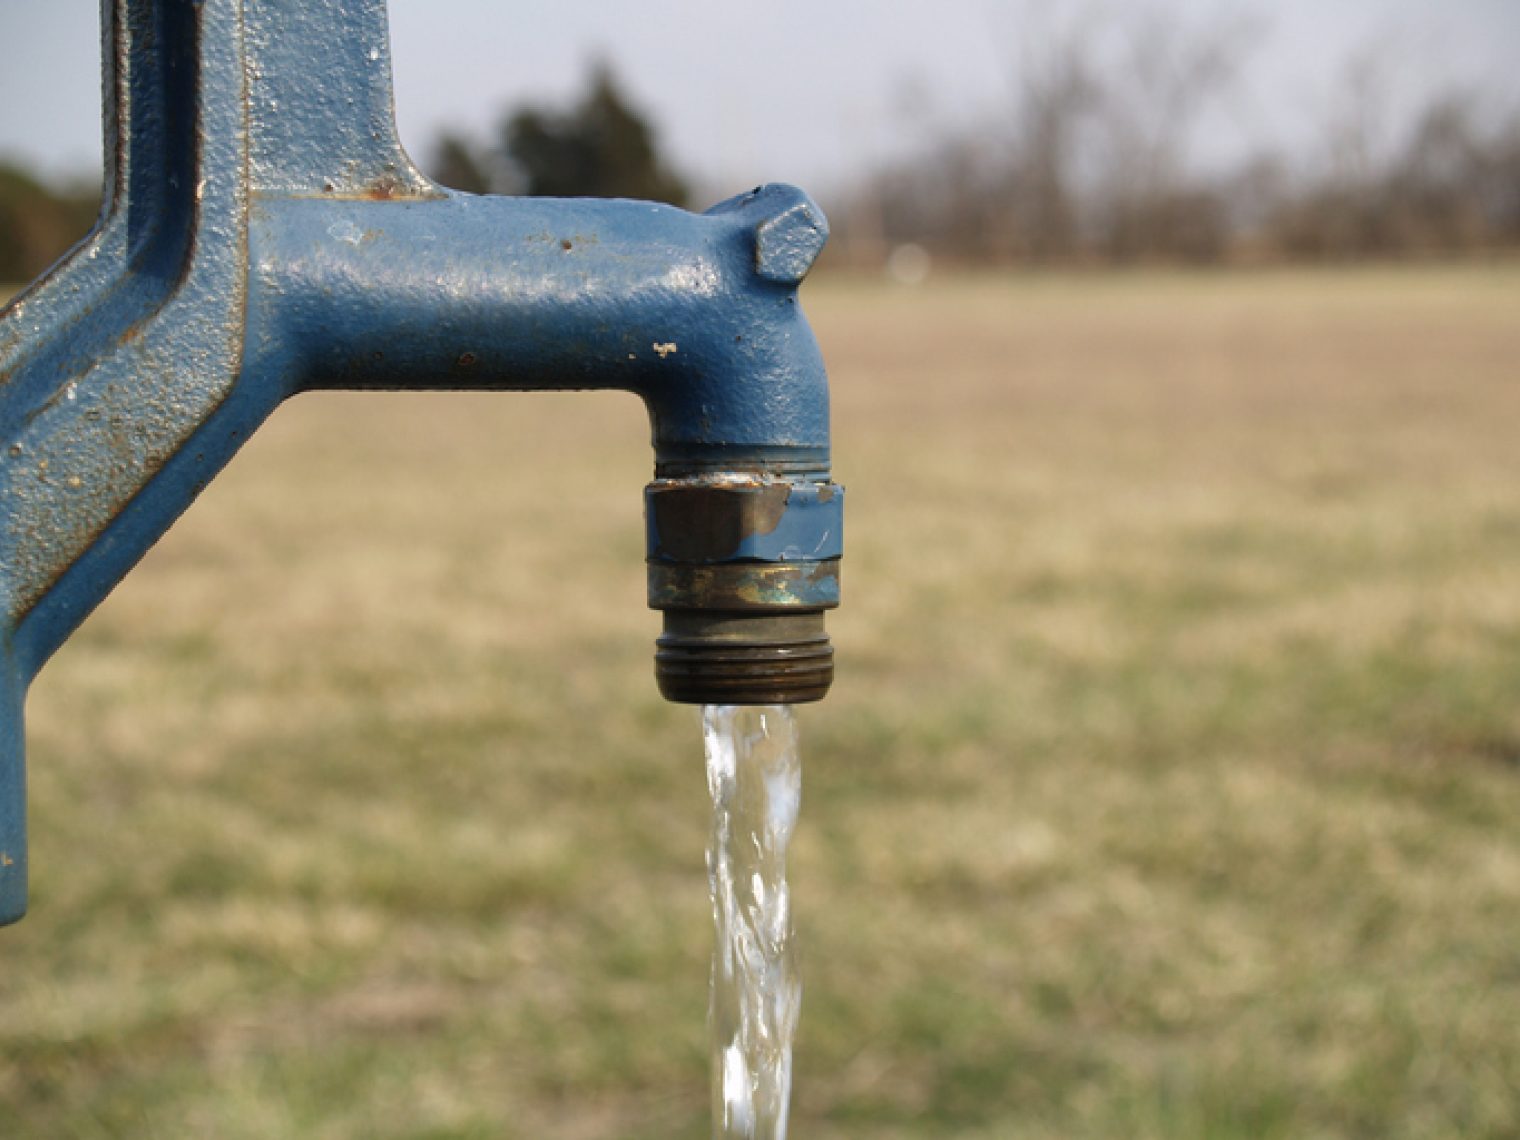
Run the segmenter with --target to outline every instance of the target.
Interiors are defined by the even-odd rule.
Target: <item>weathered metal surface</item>
[[[705,610],[665,611],[665,627],[656,644],[656,678],[661,692],[668,700],[697,704],[784,704],[817,701],[826,694],[833,680],[833,650],[823,624],[823,613],[817,610],[763,615]]]
[[[803,280],[821,251],[828,237],[828,227],[825,217],[810,200],[802,199],[769,217],[758,227],[756,235],[755,264],[757,273],[765,279],[785,284],[798,284]]]
[[[657,610],[701,608],[732,612],[772,612],[835,608],[839,601],[839,559],[811,562],[738,562],[718,564],[690,564],[648,561],[648,605]]]
[[[745,477],[659,481],[646,488],[647,546],[650,558],[677,562],[784,561],[819,561],[841,557],[843,538],[843,489],[829,482],[780,480],[772,478]]]
[[[0,923],[21,917],[27,896],[21,704],[37,670],[284,398],[304,388],[629,389],[647,401],[659,480],[749,479],[791,486],[776,528],[751,531],[747,557],[800,555],[799,564],[838,557],[838,506],[828,507],[828,388],[817,346],[796,302],[796,289],[827,236],[822,213],[792,187],[764,186],[698,215],[648,203],[505,199],[458,194],[435,186],[412,166],[394,135],[384,0],[103,0],[108,195],[97,230],[0,315]],[[796,598],[808,613],[768,615],[741,635],[710,615],[674,632],[671,653],[699,675],[717,646],[741,659],[750,648],[786,658],[800,700],[816,690],[825,654],[817,588]],[[803,569],[796,580],[827,581],[827,571]],[[677,532],[662,528],[660,543],[680,544]],[[723,589],[761,588],[730,577]]]
[[[833,677],[832,651],[823,633],[822,612],[839,603],[839,560],[842,553],[843,489],[825,480],[784,479],[763,472],[702,474],[656,481],[646,488],[648,603],[664,613],[664,631],[658,642],[655,676],[664,696],[691,703],[766,704],[819,700],[827,693]],[[734,630],[743,630],[742,646],[735,646]]]
[[[489,198],[452,194],[442,199],[367,201],[258,197],[252,211],[247,371],[294,387],[484,389],[626,389],[640,394],[648,405],[658,470],[672,473],[742,469],[805,474],[827,469],[828,391],[817,345],[795,301],[795,289],[760,280],[752,265],[756,228],[804,198],[799,190],[770,186],[703,216],[642,202]]]

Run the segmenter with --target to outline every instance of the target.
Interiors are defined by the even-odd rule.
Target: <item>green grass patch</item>
[[[832,618],[841,675],[828,702],[802,712],[806,788],[792,877],[806,973],[793,1131],[799,1137],[1493,1138],[1520,1133],[1520,536],[1519,271],[1504,266],[1357,272],[977,278],[907,290],[823,280],[807,296],[834,373],[839,474],[852,496],[845,606]],[[638,533],[648,427],[631,399],[575,397],[306,397],[281,412],[39,678],[30,706],[34,913],[0,936],[0,1131],[9,1136],[705,1137],[706,800],[696,718],[654,695]]]

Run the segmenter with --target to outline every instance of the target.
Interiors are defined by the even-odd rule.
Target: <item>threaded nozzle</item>
[[[679,703],[745,705],[789,704],[818,701],[825,696],[834,678],[833,650],[825,631],[822,612],[760,615],[691,610],[666,612],[664,631],[657,641],[655,668],[658,686],[664,698]]]

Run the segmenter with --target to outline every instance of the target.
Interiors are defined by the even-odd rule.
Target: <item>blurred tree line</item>
[[[443,135],[426,165],[430,174],[445,185],[470,192],[560,196],[626,197],[687,205],[688,184],[672,170],[660,152],[654,127],[627,97],[610,68],[601,63],[592,69],[584,95],[567,109],[532,106],[519,109],[503,118],[495,137],[481,145],[456,134]],[[36,277],[89,230],[100,208],[99,189],[50,188],[20,168],[0,164],[0,283],[24,283]]]
[[[1224,168],[1199,161],[1200,144],[1221,125],[1205,123],[1207,114],[1231,103],[1257,29],[1239,22],[1189,27],[1165,13],[1113,9],[1104,19],[1034,36],[1011,72],[1015,94],[1002,114],[971,128],[930,132],[905,157],[865,175],[831,214],[845,257],[870,265],[908,242],[963,263],[1321,260],[1461,254],[1520,246],[1520,112],[1498,108],[1474,90],[1450,90],[1410,109],[1387,54],[1364,52],[1341,77],[1341,91],[1318,109],[1317,122],[1290,155],[1262,148]]]
[[[626,96],[609,66],[602,62],[593,68],[585,95],[565,111],[532,105],[509,114],[501,121],[495,139],[482,146],[448,132],[438,142],[429,173],[444,185],[476,193],[490,192],[536,196],[634,198],[686,206],[688,187],[659,153],[654,127]]]
[[[1229,101],[1255,30],[1236,22],[1194,27],[1139,11],[1035,35],[1011,70],[1015,93],[1002,114],[971,127],[925,130],[904,157],[865,173],[828,204],[837,236],[830,259],[871,267],[910,244],[948,261],[969,264],[1264,261],[1450,255],[1520,247],[1520,111],[1501,112],[1472,91],[1450,91],[1397,114],[1388,60],[1369,53],[1349,67],[1339,96],[1322,107],[1310,146],[1290,156],[1262,148],[1225,169],[1197,161],[1208,112]],[[507,114],[484,142],[445,133],[425,165],[447,186],[478,193],[641,198],[687,205],[688,185],[661,153],[655,129],[604,64],[592,68],[584,93],[568,107],[527,106]],[[0,164],[0,282],[24,282],[36,276],[88,230],[99,208],[98,191],[49,187],[19,168]]]

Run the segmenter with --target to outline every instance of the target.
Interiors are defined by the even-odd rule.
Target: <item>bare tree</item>
[[[1079,249],[1082,225],[1078,179],[1080,137],[1087,120],[1100,109],[1104,93],[1094,56],[1092,26],[1084,20],[1037,45],[1026,39],[1017,73],[1017,100],[1012,165],[1007,173],[1016,229],[1026,253],[1036,259],[1070,257]]]
[[[1172,9],[1124,8],[1096,0],[1074,17],[1041,15],[1027,6],[1010,101],[999,116],[948,133],[874,174],[854,216],[869,221],[880,248],[911,240],[958,259],[984,262],[1155,259],[1210,261],[1235,256],[1333,258],[1467,251],[1520,242],[1520,113],[1501,119],[1477,92],[1439,92],[1412,108],[1385,38],[1351,59],[1319,123],[1304,130],[1319,146],[1281,154],[1256,146],[1232,169],[1205,170],[1198,155],[1213,113],[1242,99],[1246,64],[1260,27],[1239,17],[1187,23]]]
[[[1109,68],[1102,115],[1103,167],[1096,193],[1102,251],[1119,260],[1170,254],[1199,259],[1218,258],[1227,242],[1228,214],[1217,193],[1203,183],[1191,164],[1203,111],[1226,98],[1239,78],[1244,54],[1254,28],[1239,17],[1190,27],[1175,16],[1152,10],[1116,27],[1121,43]]]

